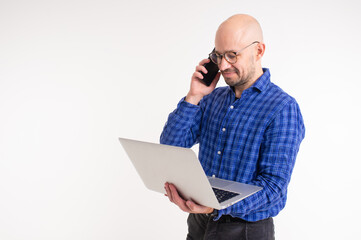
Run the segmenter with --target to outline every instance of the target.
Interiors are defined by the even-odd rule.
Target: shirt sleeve
[[[197,105],[194,105],[185,101],[184,97],[178,104],[177,108],[171,113],[170,113],[167,121],[163,129],[160,139],[160,143],[169,145],[189,148],[198,142],[200,128],[200,124],[202,116],[201,106]]]
[[[219,211],[218,219],[222,215],[235,213],[238,215],[250,215],[254,212],[266,211],[272,207],[279,205],[282,209],[284,206],[278,203],[286,198],[287,189],[291,176],[300,144],[305,134],[305,130],[302,116],[297,103],[293,101],[281,110],[270,123],[265,131],[263,140],[260,147],[259,161],[259,168],[255,180],[250,183],[264,188],[255,194],[225,209]]]

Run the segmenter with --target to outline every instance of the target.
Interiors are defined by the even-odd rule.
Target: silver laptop
[[[119,138],[120,142],[133,164],[145,185],[148,189],[165,194],[164,184],[167,182],[174,184],[182,197],[187,200],[191,200],[201,205],[211,207],[219,210],[227,207],[263,189],[257,186],[231,181],[220,179],[214,176],[208,177],[205,173],[194,151],[191,149],[172,146],[145,142],[128,139]]]

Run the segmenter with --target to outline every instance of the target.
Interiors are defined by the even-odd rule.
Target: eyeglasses
[[[216,64],[220,64],[224,56],[225,60],[231,64],[233,64],[237,62],[237,56],[244,50],[250,46],[256,43],[259,43],[259,41],[255,41],[240,50],[236,52],[231,52],[231,51],[223,53],[224,54],[219,54],[213,51],[209,54],[210,59]]]

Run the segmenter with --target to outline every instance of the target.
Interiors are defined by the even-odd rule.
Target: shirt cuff
[[[200,109],[200,106],[196,105],[190,103],[185,101],[185,96],[184,98],[179,101],[181,102],[179,102],[176,110],[176,114],[179,116],[189,118],[193,118],[197,113]]]

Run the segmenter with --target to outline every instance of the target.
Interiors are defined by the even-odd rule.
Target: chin
[[[226,84],[232,87],[240,86],[245,84],[246,83],[238,79],[228,79],[230,78],[226,79],[225,77],[224,81],[225,79]]]
[[[231,86],[232,87],[233,87],[235,83],[231,80],[227,79],[224,79],[227,85]]]

